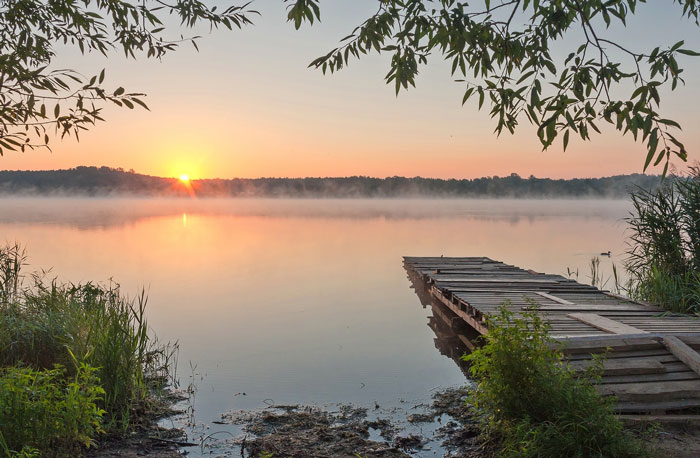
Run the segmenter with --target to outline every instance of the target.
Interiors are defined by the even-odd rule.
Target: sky
[[[74,68],[89,76],[106,67],[108,87],[124,86],[130,92],[145,92],[150,111],[107,107],[103,113],[107,121],[82,134],[80,141],[52,139],[52,151],[7,152],[0,159],[0,170],[36,170],[69,168],[81,165],[120,167],[158,176],[188,175],[193,178],[340,176],[423,176],[446,178],[469,178],[512,174],[556,178],[589,177],[642,172],[645,146],[608,128],[588,142],[572,138],[566,153],[559,142],[543,152],[533,126],[522,122],[515,134],[494,135],[495,121],[473,104],[461,105],[464,86],[450,77],[449,66],[434,54],[419,75],[416,88],[398,95],[382,80],[389,67],[389,55],[370,55],[332,76],[307,68],[308,63],[326,52],[376,10],[377,0],[323,0],[321,22],[297,31],[287,22],[283,0],[257,0],[253,4],[263,15],[243,31],[193,31],[204,36],[198,41],[200,52],[188,44],[161,60],[127,59],[115,51],[107,59],[97,55],[81,56],[75,49],[57,48],[56,68]],[[669,46],[684,38],[686,46],[700,51],[700,28],[681,17],[681,9],[670,2],[653,1],[640,7],[628,27],[606,31],[607,36],[641,50],[656,45]],[[663,93],[662,113],[685,127],[679,138],[686,144],[690,162],[699,159],[700,130],[696,129],[700,106],[700,60],[688,57],[681,61],[687,85],[672,93]],[[554,51],[561,54],[580,43],[574,36]]]

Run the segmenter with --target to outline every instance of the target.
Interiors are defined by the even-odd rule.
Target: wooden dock
[[[700,409],[700,320],[696,317],[669,313],[658,307],[634,301],[561,276],[537,273],[482,257],[404,257],[405,266],[422,303],[434,307],[430,325],[437,335],[436,348],[457,361],[455,346],[468,349],[473,345],[474,337],[488,332],[486,321],[504,303],[517,316],[534,309],[550,324],[550,333],[574,369],[583,371],[589,364],[593,355],[606,353],[603,377],[597,388],[605,396],[616,396],[616,410],[622,414],[681,414]]]

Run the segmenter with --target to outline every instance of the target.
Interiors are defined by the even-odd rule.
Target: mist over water
[[[127,198],[82,198],[8,197],[0,199],[0,223],[10,224],[36,223],[69,226],[79,228],[106,227],[133,224],[142,220],[160,217],[171,217],[185,214],[212,217],[234,217],[315,218],[368,219],[383,218],[392,220],[461,219],[519,221],[523,218],[530,220],[550,218],[558,219],[574,216],[582,218],[620,219],[626,217],[630,207],[626,200],[577,199],[429,199],[425,198],[405,199],[394,198],[388,199],[292,199],[246,198],[233,199]]]
[[[47,268],[62,281],[118,281],[126,294],[135,295],[142,286],[149,292],[148,322],[161,339],[181,342],[179,375],[187,379],[192,361],[198,385],[196,402],[197,420],[208,424],[228,409],[264,407],[267,399],[279,404],[348,402],[389,406],[428,399],[432,388],[465,384],[465,377],[453,361],[436,351],[433,332],[427,325],[430,308],[423,308],[411,286],[402,264],[402,256],[483,256],[542,272],[566,274],[567,268],[579,272],[579,280],[586,283],[590,258],[611,249],[613,257],[600,259],[603,275],[611,275],[611,262],[621,264],[624,248],[624,221],[630,208],[629,201],[599,200],[318,200],[232,199],[210,200],[156,199],[24,199],[0,199],[0,241],[19,242],[29,250],[29,270]]]

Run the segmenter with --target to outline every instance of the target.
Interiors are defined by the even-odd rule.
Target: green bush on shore
[[[649,455],[638,441],[626,431],[613,413],[611,400],[600,397],[590,380],[599,376],[601,362],[594,366],[585,377],[576,377],[573,370],[563,361],[561,352],[554,348],[548,334],[549,327],[536,312],[526,312],[519,318],[502,306],[499,314],[491,321],[485,345],[463,358],[471,363],[471,371],[478,383],[467,402],[473,408],[487,436],[498,442],[501,457],[643,457]]]
[[[0,441],[3,450],[6,454],[19,453],[23,450],[27,453],[31,448],[49,450],[53,456],[77,456],[82,446],[90,446],[95,435],[102,431],[101,419],[104,412],[96,405],[103,396],[105,391],[100,387],[95,368],[82,364],[76,368],[74,377],[68,376],[65,368],[57,365],[54,369],[36,370],[26,367],[11,367],[0,370]]]
[[[25,259],[24,253],[17,245],[0,249],[0,382],[5,388],[1,394],[3,410],[0,414],[0,433],[7,447],[0,447],[0,454],[10,455],[9,450],[31,456],[31,449],[22,450],[23,446],[35,447],[42,453],[68,456],[80,447],[89,446],[96,433],[123,434],[137,421],[152,410],[152,389],[161,387],[167,380],[174,347],[161,345],[149,334],[145,316],[146,298],[143,293],[132,301],[121,295],[118,286],[112,284],[105,286],[90,283],[79,285],[46,282],[40,274],[22,278],[21,269]],[[26,391],[27,397],[19,396]]]

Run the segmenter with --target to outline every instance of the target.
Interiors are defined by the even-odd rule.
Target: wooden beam
[[[663,344],[668,348],[671,353],[696,373],[700,374],[700,355],[676,336],[669,335],[663,337],[662,340]]]
[[[456,335],[460,341],[471,351],[475,350],[476,346],[472,341],[465,336],[461,334]]]
[[[566,315],[574,319],[612,334],[635,334],[648,333],[645,331],[625,324],[593,313],[571,313]]]
[[[566,305],[574,305],[574,303],[544,292],[540,291],[536,291],[535,294],[537,294],[554,302],[555,302]]]
[[[435,298],[436,298],[445,305],[453,312],[460,317],[465,321],[474,329],[482,335],[487,333],[488,329],[484,324],[472,317],[468,314],[460,309],[457,305],[453,304],[450,300],[445,297],[439,289],[433,287],[431,292]]]

